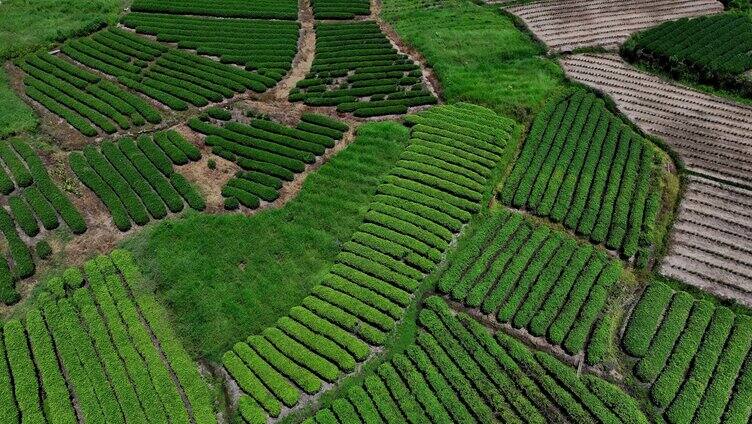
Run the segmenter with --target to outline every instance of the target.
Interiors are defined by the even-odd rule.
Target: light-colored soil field
[[[752,184],[752,140],[748,137],[752,130],[752,107],[742,105],[676,85],[633,68],[617,56],[609,54],[584,54],[565,58],[560,62],[570,77],[604,92],[612,97],[621,111],[647,133],[661,138],[679,153],[688,169],[721,179],[743,184]]]
[[[508,11],[520,17],[535,35],[555,51],[570,51],[577,48],[590,47],[615,48],[633,33],[669,20],[718,13],[724,9],[720,2],[713,0],[598,0],[594,1],[584,0],[551,0],[531,3],[507,8]]]
[[[748,305],[752,305],[752,192],[697,177],[689,177],[689,182],[680,206],[678,215],[671,237],[670,249],[660,268],[660,272],[664,275],[678,279],[724,297],[736,299]]]

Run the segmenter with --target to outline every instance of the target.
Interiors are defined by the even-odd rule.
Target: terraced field
[[[661,273],[710,290],[721,295],[751,304],[748,289],[752,273],[747,256],[749,242],[746,238],[750,221],[748,206],[752,201],[749,190],[738,186],[747,187],[752,177],[752,154],[747,136],[752,128],[752,108],[670,83],[635,69],[614,55],[577,55],[563,60],[562,64],[572,77],[612,95],[618,107],[646,132],[664,140],[675,150],[689,171],[697,173],[699,177],[691,177],[680,207],[677,223],[668,254],[661,265]],[[702,224],[703,231],[691,226],[694,222]],[[730,243],[733,247],[733,253],[726,248]],[[685,231],[688,226],[695,229],[691,232]]]
[[[612,48],[617,47],[633,33],[656,25],[666,21],[721,12],[724,6],[717,0],[651,0],[647,1],[633,0],[622,1],[612,0],[598,0],[594,1],[574,0],[555,1],[545,0],[507,8],[508,11],[520,17],[532,32],[552,50],[561,51],[571,51],[578,48],[589,47],[599,47]]]
[[[22,321],[12,320],[3,323],[0,348],[0,395],[3,401],[0,416],[3,422],[45,423],[45,415],[52,422],[68,423],[83,422],[145,422],[216,423],[210,394],[195,365],[165,322],[165,312],[151,294],[142,292],[139,286],[141,275],[128,252],[119,250],[108,256],[101,256],[86,263],[83,270],[76,268],[67,269],[63,277],[46,282],[48,300],[42,309],[30,309]]]
[[[605,92],[612,96],[620,110],[647,133],[665,140],[680,156],[689,170],[741,184],[749,184],[752,179],[752,154],[747,136],[752,128],[752,107],[731,102],[718,97],[704,94],[666,81],[638,70],[627,64],[617,56],[606,54],[584,54],[565,58],[561,63],[571,77]]]
[[[0,52],[7,52],[0,81],[0,191],[0,424],[137,423],[141,424],[412,423],[742,424],[752,421],[752,110],[746,103],[752,5],[743,0],[554,1],[388,0],[240,1],[70,0],[64,17],[45,4],[0,3]],[[57,29],[57,37],[35,34],[41,24]]]
[[[668,422],[744,422],[749,416],[749,405],[747,401],[752,394],[750,361],[746,359],[752,345],[752,318],[747,315],[740,315],[723,306],[717,307],[709,302],[695,299],[684,291],[675,291],[659,282],[648,286],[632,314],[625,329],[622,341],[627,353],[639,358],[635,368],[635,374],[641,381],[650,385],[650,397],[655,406],[661,409]]]
[[[752,245],[750,227],[752,216],[750,212],[752,205],[752,191],[740,188],[730,187],[704,178],[690,177],[673,230],[670,248],[667,256],[661,266],[661,273],[681,280],[726,297],[736,299],[752,305]]]

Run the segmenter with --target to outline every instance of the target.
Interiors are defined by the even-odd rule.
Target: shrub
[[[221,108],[217,107],[211,107],[206,109],[207,114],[212,118],[224,121],[229,121],[231,118],[231,112],[226,109]]]
[[[52,249],[50,245],[46,241],[42,240],[43,241],[38,242],[36,246],[36,250],[37,256],[41,259],[46,259],[50,257],[52,253]]]
[[[234,210],[238,209],[240,205],[239,200],[235,197],[226,197],[224,200],[223,205],[226,210]]]

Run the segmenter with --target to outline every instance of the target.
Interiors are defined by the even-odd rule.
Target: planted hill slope
[[[623,334],[622,343],[627,353],[639,358],[634,370],[639,380],[650,385],[650,398],[669,423],[741,423],[748,422],[752,413],[749,400],[752,395],[752,318],[705,300],[698,300],[686,292],[676,291],[661,283],[653,283],[648,286],[632,312]]]
[[[97,127],[107,134],[143,124],[145,120],[151,123],[159,123],[161,118],[153,106],[139,97],[123,89],[125,87],[152,99],[167,108],[178,111],[187,110],[189,106],[203,107],[212,102],[219,102],[249,90],[262,92],[275,85],[285,71],[262,70],[264,75],[257,69],[252,72],[172,48],[127,31],[111,28],[86,37],[66,42],[60,49],[65,56],[35,54],[16,61],[27,75],[24,81],[26,94],[51,112],[61,117],[85,136],[98,135]],[[83,68],[90,68],[117,79],[117,84]]]
[[[213,16],[227,18],[234,18],[283,19],[293,20],[297,18],[297,2],[293,0],[274,1],[270,0],[259,0],[252,2],[241,0],[222,0],[218,1],[196,0],[170,0],[166,1],[148,0],[135,0],[131,6],[131,10],[138,12],[153,12],[173,14]]]
[[[311,69],[306,78],[300,81],[290,95],[290,101],[302,101],[309,106],[336,106],[339,112],[351,112],[357,117],[364,117],[407,113],[409,107],[436,103],[436,99],[424,86],[420,69],[410,58],[396,50],[373,20],[351,23],[319,23],[316,27],[316,54]]]
[[[0,346],[0,420],[5,423],[76,423],[80,419],[88,423],[164,422],[205,424],[216,423],[210,393],[198,370],[175,337],[166,321],[166,315],[151,293],[143,291],[140,274],[128,252],[120,250],[85,263],[83,274],[77,267],[66,271],[64,277],[48,283],[59,299],[50,294],[40,309],[30,309],[23,322],[14,319],[3,325]]]
[[[277,199],[283,181],[292,181],[296,174],[303,172],[330,148],[334,147],[337,142],[341,141],[348,126],[342,122],[325,116],[305,113],[295,129],[267,119],[252,119],[250,125],[237,122],[227,122],[221,127],[193,118],[188,123],[192,129],[206,135],[205,144],[212,147],[212,152],[226,159],[237,163],[245,172],[240,172],[226,184],[221,194],[228,199],[236,199],[230,204],[240,204],[251,209],[259,207],[261,200],[271,202]]]
[[[40,53],[33,55],[28,55],[16,63],[28,75],[24,80],[27,95],[53,113],[59,116],[85,136],[96,136],[99,132],[96,127],[108,134],[114,133],[119,129],[127,130],[133,126],[141,126],[148,122],[154,124],[161,122],[161,116],[157,109],[139,97],[128,92],[118,85],[80,67],[72,64],[57,56],[46,53]]]
[[[250,217],[242,214],[215,215],[193,214],[182,219],[163,223],[126,241],[127,248],[132,249],[147,276],[158,284],[157,294],[170,305],[178,334],[200,356],[215,361],[237,341],[239,336],[259,332],[289,311],[290,307],[299,304],[339,252],[341,243],[349,239],[360,223],[380,181],[391,169],[407,143],[408,133],[404,126],[392,122],[361,125],[353,142],[306,178],[298,195],[280,208],[264,210]]]
[[[662,274],[681,278],[686,282],[727,297],[733,297],[747,304],[752,304],[748,291],[752,274],[748,258],[750,243],[748,205],[751,185],[752,158],[748,136],[752,128],[752,108],[670,83],[629,66],[619,56],[603,54],[572,55],[561,62],[570,76],[612,96],[619,109],[647,133],[664,139],[669,146],[674,149],[688,171],[701,179],[689,184],[689,191],[680,209],[681,221],[699,222],[704,229],[690,236],[685,233],[672,236],[674,243],[659,270]],[[727,244],[733,237],[735,249],[741,254],[730,254],[722,245],[708,247],[708,239],[718,238],[720,233]]]
[[[320,20],[331,19],[353,19],[359,16],[365,16],[370,14],[371,3],[367,0],[312,0],[312,4],[315,18]]]
[[[651,143],[636,133],[616,115],[606,108],[603,101],[596,96],[583,90],[575,90],[550,101],[542,113],[537,116],[520,154],[500,193],[500,199],[504,204],[525,209],[536,215],[545,217],[589,238],[593,242],[618,251],[626,258],[633,257],[640,249],[642,255],[647,255],[651,240],[649,236],[660,207],[660,165],[662,157]]]
[[[108,141],[102,142],[101,150],[89,145],[80,152],[70,153],[69,160],[71,168],[81,182],[95,193],[108,209],[117,228],[122,231],[130,230],[132,222],[138,225],[144,225],[152,219],[163,219],[168,212],[175,213],[182,211],[186,203],[193,209],[202,211],[205,207],[205,201],[192,185],[180,174],[174,170],[173,163],[181,164],[188,163],[188,154],[194,161],[200,158],[199,150],[174,131],[155,133],[153,139],[142,135],[137,142],[129,138],[124,138],[116,142]]]
[[[669,22],[634,35],[621,48],[622,55],[630,61],[640,61],[662,69],[677,77],[690,77],[704,83],[708,83],[724,88],[741,91],[745,96],[752,96],[752,80],[744,74],[752,68],[752,17],[744,13],[730,13],[720,15],[681,20]]]
[[[298,404],[303,394],[316,394],[343,375],[353,372],[356,366],[371,357],[371,346],[381,346],[413,301],[426,273],[435,268],[461,228],[480,207],[480,202],[488,190],[491,177],[506,146],[516,135],[515,124],[475,105],[463,105],[437,107],[409,118],[412,123],[411,142],[390,174],[383,179],[361,225],[335,259],[335,263],[301,303],[273,325],[237,344],[223,356],[223,365],[245,393],[240,414],[250,421],[259,416],[277,417]]]
[[[543,0],[507,8],[508,11],[520,17],[535,35],[548,45],[550,49],[558,51],[570,51],[577,48],[592,47],[601,47],[612,48],[617,47],[633,33],[642,29],[651,27],[660,23],[684,17],[690,17],[721,12],[724,6],[716,0],[687,1],[665,0],[629,0],[625,1],[613,0],[567,0],[561,1]]]
[[[237,64],[273,77],[278,80],[291,68],[292,61],[297,51],[299,23],[287,21],[271,21],[244,19],[226,19],[203,17],[141,13],[134,12],[125,16],[121,21],[124,25],[141,33],[156,36],[157,41],[177,43],[180,49],[193,49],[199,54],[219,57],[221,62]]]
[[[3,207],[0,207],[0,227],[8,250],[0,257],[0,303],[11,304],[20,300],[15,288],[16,281],[34,275],[36,268],[32,243],[38,242],[51,231],[60,227],[61,222],[67,226],[73,234],[83,234],[87,229],[87,225],[83,217],[64,193],[50,177],[42,160],[26,142],[20,139],[4,140],[0,145],[0,158],[5,168],[0,168],[0,190]],[[26,235],[26,241],[20,237],[22,233]]]
[[[634,399],[617,386],[593,375],[578,375],[574,369],[546,353],[533,350],[500,331],[495,337],[483,326],[465,314],[455,315],[439,297],[430,297],[418,317],[419,327],[415,342],[367,375],[363,383],[352,387],[303,423],[404,422],[478,422],[537,423],[560,422],[595,423],[648,423]],[[253,424],[261,421],[247,420]]]
[[[518,213],[500,209],[491,212],[480,227],[462,244],[462,248],[448,258],[448,266],[438,279],[437,289],[468,307],[477,309],[501,324],[507,324],[516,329],[523,329],[534,336],[545,337],[550,344],[562,347],[567,354],[576,355],[587,348],[589,364],[602,360],[599,353],[609,350],[609,341],[590,336],[600,322],[605,322],[605,307],[621,289],[617,283],[622,272],[622,264],[587,243],[579,242],[568,234],[538,223]]]

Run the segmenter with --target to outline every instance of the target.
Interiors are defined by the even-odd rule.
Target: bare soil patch
[[[590,47],[616,48],[634,32],[657,25],[665,21],[723,12],[723,4],[714,0],[544,0],[506,8],[506,10],[520,17],[532,32],[552,50],[566,52],[577,48]]]

